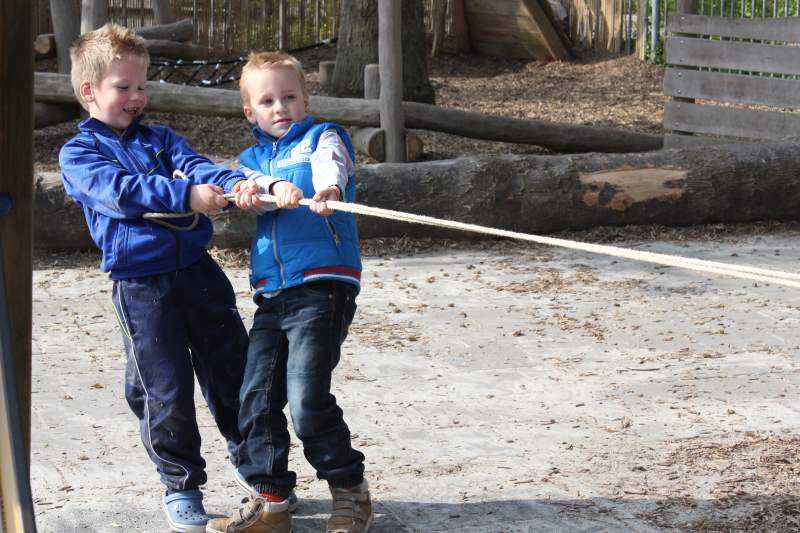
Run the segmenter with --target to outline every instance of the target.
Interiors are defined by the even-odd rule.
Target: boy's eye
[[[116,87],[118,88],[116,89],[123,90],[127,90],[129,87],[126,85],[120,85]]]
[[[292,101],[296,99],[296,96],[292,94],[288,95],[287,96],[287,100]]]
[[[262,103],[265,105],[269,106],[272,105],[273,101],[272,99],[265,99]]]

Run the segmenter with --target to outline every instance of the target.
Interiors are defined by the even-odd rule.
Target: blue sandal
[[[204,533],[206,525],[209,519],[202,502],[203,496],[201,491],[197,489],[178,491],[169,494],[165,494],[163,498],[164,509],[168,519],[169,524],[173,531],[187,533]]]

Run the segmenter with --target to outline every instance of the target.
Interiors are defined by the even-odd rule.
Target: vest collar
[[[285,134],[278,138],[268,134],[258,126],[253,128],[253,135],[260,144],[273,144],[277,142],[283,143],[292,141],[303,136],[314,123],[314,118],[308,115],[300,121],[293,123]]]

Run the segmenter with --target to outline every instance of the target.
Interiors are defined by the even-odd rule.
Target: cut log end
[[[356,150],[365,155],[366,155],[379,162],[386,162],[385,135],[385,131],[379,128],[362,127],[351,127],[351,139]],[[406,153],[406,161],[418,161],[424,152],[422,140],[414,133],[405,131]]]

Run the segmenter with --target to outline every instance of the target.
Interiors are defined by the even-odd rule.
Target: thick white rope
[[[753,281],[800,288],[800,274],[724,263],[664,254],[634,250],[617,247],[528,234],[425,216],[345,202],[329,200],[326,204],[332,209],[357,214],[413,223],[423,224],[457,230],[473,232],[526,241],[651,263],[697,271],[734,277]],[[277,203],[277,198],[272,195],[259,195],[260,201],[268,203]],[[302,199],[299,204],[307,206],[312,204],[311,199]],[[225,195],[226,199],[233,200],[235,195]]]

